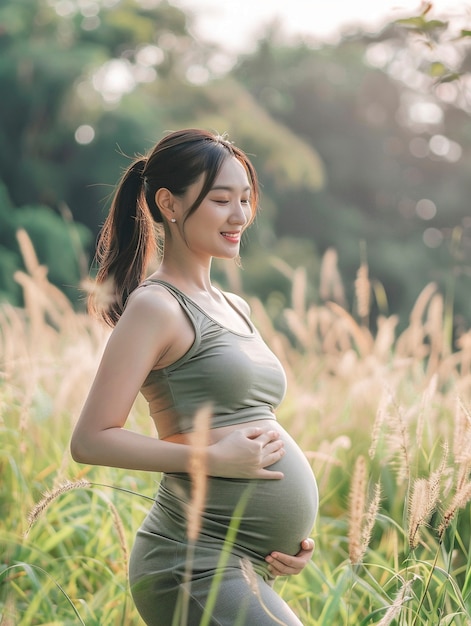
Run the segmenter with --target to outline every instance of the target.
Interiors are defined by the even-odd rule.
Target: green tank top
[[[168,367],[152,370],[148,375],[141,390],[149,405],[150,414],[156,423],[159,437],[163,438],[176,433],[187,433],[193,431],[193,419],[199,408],[210,404],[212,409],[211,428],[215,428],[262,419],[276,419],[274,411],[284,397],[286,386],[286,377],[280,362],[267,346],[249,319],[240,312],[226,295],[228,302],[247,322],[247,333],[239,333],[225,327],[213,319],[197,304],[173,285],[159,280],[147,280],[142,285],[159,284],[166,288],[177,300],[193,326],[195,334],[194,342],[186,354]]]

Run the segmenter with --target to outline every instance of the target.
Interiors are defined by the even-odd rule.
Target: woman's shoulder
[[[148,320],[169,322],[176,319],[178,320],[180,314],[182,313],[180,305],[173,295],[162,285],[155,283],[144,283],[134,290],[129,296],[123,316],[125,315]]]

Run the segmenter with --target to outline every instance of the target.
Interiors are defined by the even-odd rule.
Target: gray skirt
[[[310,535],[318,509],[318,495],[316,481],[305,456],[290,436],[283,432],[286,455],[271,468],[284,472],[282,480],[245,480],[208,477],[205,508],[201,520],[201,530],[195,543],[189,543],[187,534],[188,510],[191,499],[191,480],[187,474],[164,474],[153,506],[137,534],[130,561],[130,579],[132,595],[142,617],[148,626],[199,625],[206,611],[210,616],[208,625],[271,626],[281,622],[289,626],[300,626],[299,620],[273,589],[265,557],[274,550],[294,555],[299,551],[301,541]],[[247,560],[251,562],[248,575],[244,564]]]

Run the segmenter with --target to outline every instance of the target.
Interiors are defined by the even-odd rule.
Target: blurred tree
[[[50,267],[50,277],[62,288],[77,283],[79,273],[78,258],[68,239],[69,226],[62,221],[61,206],[69,205],[74,217],[95,233],[104,216],[100,210],[123,165],[122,153],[132,156],[155,139],[163,130],[156,104],[148,102],[145,114],[136,96],[128,107],[120,106],[122,97],[140,84],[181,73],[190,55],[191,39],[186,29],[186,15],[166,2],[147,3],[147,8],[129,0],[119,2],[16,0],[0,4],[0,82],[2,86],[0,105],[0,175],[8,192],[1,197],[0,218],[5,226],[1,236],[1,257],[4,262],[0,278],[0,293],[18,294],[12,283],[12,271],[20,261],[14,231],[19,225],[24,225],[37,245],[40,262]],[[82,243],[91,242],[80,228]],[[14,208],[15,219],[8,216]]]
[[[453,230],[469,221],[467,173],[470,153],[469,118],[459,114],[453,104],[438,103],[417,81],[412,86],[405,83],[410,64],[400,56],[405,47],[391,43],[396,30],[387,29],[373,38],[360,34],[343,40],[336,46],[311,47],[305,44],[283,44],[275,25],[253,54],[241,58],[234,74],[271,115],[316,149],[325,164],[328,179],[325,188],[317,193],[299,188],[289,194],[277,193],[276,235],[311,236],[321,253],[331,246],[338,248],[342,274],[351,286],[360,261],[361,247],[365,243],[371,274],[385,286],[393,312],[400,312],[403,320],[426,281],[436,280],[445,292],[456,273],[456,246],[451,244]],[[469,289],[469,275],[461,271],[461,287],[456,294],[457,309],[471,318],[471,309],[462,287]],[[394,73],[376,62],[386,54]],[[451,115],[455,125],[447,123]],[[402,62],[400,68],[395,53]]]
[[[73,301],[77,301],[80,296],[78,289],[78,283],[87,269],[84,265],[84,251],[91,243],[90,231],[85,226],[59,216],[49,207],[39,205],[23,206],[19,208],[13,208],[4,185],[0,180],[0,300],[7,299],[14,303],[21,303],[21,291],[14,279],[14,272],[22,266],[22,261],[16,241],[16,233],[20,228],[27,231],[36,251],[38,257],[48,268],[48,278],[55,284],[60,285],[65,294]],[[63,210],[67,217],[67,210]]]
[[[80,216],[89,199],[71,198],[69,184],[75,170],[81,169],[80,179],[92,182],[100,159],[106,175],[101,177],[102,183],[116,182],[116,145],[131,155],[161,131],[156,107],[145,116],[145,122],[153,122],[148,129],[137,116],[128,110],[123,113],[119,106],[121,98],[142,83],[151,82],[182,70],[185,53],[189,51],[191,39],[187,32],[185,15],[165,2],[148,3],[146,8],[131,0],[103,3],[97,1],[83,2],[53,0],[47,4],[40,0],[16,0],[0,6],[0,77],[3,95],[0,105],[1,120],[0,165],[2,175],[15,205],[38,201],[54,207],[66,200]],[[90,146],[94,141],[92,161]]]
[[[275,189],[318,188],[323,184],[323,166],[314,149],[276,121],[233,80],[211,81],[212,49],[196,43],[189,34],[186,15],[164,1],[142,3],[126,0],[105,3],[52,0],[46,5],[38,0],[20,0],[0,8],[0,21],[4,26],[0,34],[0,79],[8,88],[8,98],[0,103],[3,134],[0,143],[0,167],[13,206],[30,208],[22,212],[31,219],[37,204],[50,206],[60,222],[61,206],[68,205],[75,219],[88,226],[96,235],[113,186],[129,159],[151,146],[164,130],[186,125],[199,125],[228,133],[242,146],[252,152]],[[70,265],[68,258],[58,258],[58,249],[63,255],[72,254],[71,246],[58,246],[55,257],[49,256],[52,248],[41,241],[38,252],[41,262],[51,267],[50,276],[61,285],[73,283],[72,274],[66,279],[61,273]],[[39,238],[39,232],[60,232],[59,224],[53,227],[53,214],[38,210],[36,219],[31,221],[32,239]],[[268,195],[262,230],[273,243],[269,217],[273,201]],[[16,253],[17,248],[13,233],[9,231],[7,247]],[[61,264],[61,270],[52,270],[54,264]]]
[[[469,64],[469,46],[448,42],[456,62],[450,63],[441,46],[447,28],[423,16],[372,36],[347,37],[336,46],[285,43],[274,26],[253,54],[241,58],[234,71],[224,77],[216,48],[194,42],[189,17],[164,0],[48,0],[4,0],[0,5],[0,78],[3,96],[0,105],[0,171],[7,193],[0,192],[0,292],[15,293],[10,274],[20,261],[13,231],[22,223],[38,242],[40,262],[51,267],[50,275],[62,286],[73,283],[80,271],[78,257],[70,244],[53,248],[41,241],[50,232],[70,243],[70,224],[62,207],[69,206],[74,219],[96,234],[118,173],[135,154],[146,150],[167,130],[186,125],[200,125],[229,135],[252,155],[262,181],[262,216],[245,241],[246,288],[260,293],[277,292],[287,294],[288,282],[261,261],[261,253],[278,253],[286,262],[308,264],[311,284],[315,284],[320,253],[333,246],[338,249],[342,275],[352,285],[364,242],[372,276],[384,284],[392,310],[405,317],[424,283],[433,278],[445,287],[456,280],[457,306],[464,316],[471,316],[465,292],[469,287],[469,248],[471,236],[468,201],[471,136],[465,89],[458,88]],[[68,277],[52,269],[55,264],[68,268]],[[93,240],[81,230],[78,238],[84,243]],[[465,31],[460,42],[470,40]]]

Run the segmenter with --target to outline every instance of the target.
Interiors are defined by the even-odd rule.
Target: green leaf
[[[394,22],[395,24],[409,28],[421,30],[426,22],[423,16],[415,16],[417,17],[403,18],[399,19]]]
[[[461,78],[461,74],[456,72],[451,72],[447,74],[446,74],[439,78],[437,82],[438,84],[451,82],[457,80]]]
[[[394,23],[398,25],[403,26],[412,30],[416,30],[422,32],[430,32],[435,30],[444,29],[448,27],[448,23],[441,20],[434,19],[428,20],[423,16],[415,16],[417,17],[404,18],[397,20]]]

